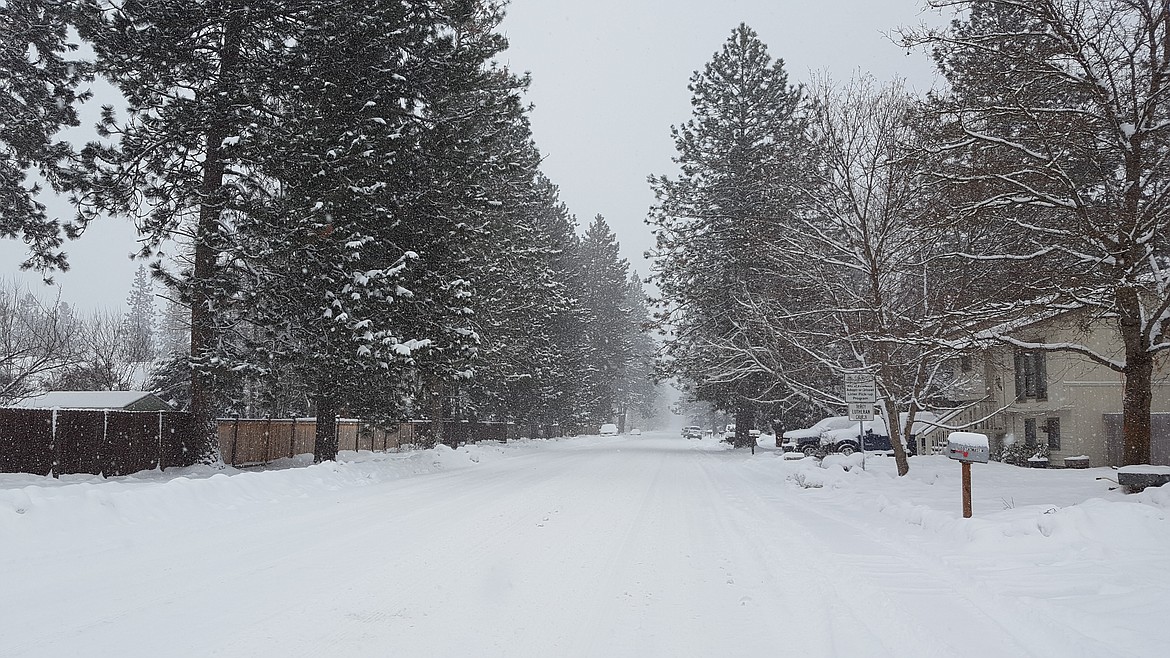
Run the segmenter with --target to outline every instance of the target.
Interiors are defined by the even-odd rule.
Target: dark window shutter
[[[1058,451],[1061,449],[1060,422],[1060,418],[1046,418],[1046,430],[1048,437],[1048,446],[1050,450]]]
[[[1034,363],[1036,386],[1036,398],[1040,400],[1047,400],[1046,356],[1046,352],[1037,350],[1034,354]]]
[[[1015,382],[1016,400],[1023,400],[1026,396],[1026,381],[1024,369],[1025,365],[1025,358],[1022,352],[1016,351],[1014,357],[1014,368]]]

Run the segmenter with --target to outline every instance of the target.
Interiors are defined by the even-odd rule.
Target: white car
[[[618,433],[618,427],[614,424],[609,423],[601,425],[598,435],[605,436],[616,436]]]
[[[634,428],[629,431],[629,435],[635,436],[639,436],[642,434],[641,430],[637,428]]]

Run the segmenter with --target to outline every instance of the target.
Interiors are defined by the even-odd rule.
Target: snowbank
[[[242,470],[230,467],[199,466],[142,472],[133,475],[111,478],[89,475],[64,475],[58,478],[21,474],[0,474],[0,536],[45,537],[54,534],[67,535],[81,528],[144,523],[163,523],[205,515],[228,514],[247,507],[271,505],[287,499],[345,491],[413,476],[463,469],[507,455],[527,452],[543,441],[518,440],[506,444],[486,443],[453,448],[441,445],[428,450],[399,453],[341,451],[336,461],[313,465],[311,454],[280,460],[262,468]],[[603,440],[598,437],[577,438],[581,445],[591,445]]]

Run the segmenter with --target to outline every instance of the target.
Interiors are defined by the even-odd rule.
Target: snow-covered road
[[[1026,575],[995,578],[1021,565],[976,551],[966,572],[963,552],[926,530],[930,523],[860,509],[853,500],[876,495],[803,480],[801,464],[662,433],[639,437],[571,440],[394,455],[367,455],[353,463],[187,478],[162,477],[44,485],[42,479],[13,475],[0,490],[0,656],[768,656],[1100,656],[1122,647],[1140,656],[1167,636],[1167,630],[1144,631],[1142,615],[1102,620],[1084,604],[1054,608],[1029,602],[1037,587]],[[1053,596],[1108,595],[1092,577]],[[1161,507],[1147,507],[1156,533],[1166,533]],[[871,482],[886,460],[871,460]],[[1020,592],[1003,592],[1004,583],[1018,583]]]

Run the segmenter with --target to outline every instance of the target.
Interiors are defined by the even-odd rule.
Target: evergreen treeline
[[[404,418],[479,418],[589,427],[651,405],[644,295],[618,254],[616,239],[600,216],[582,237],[553,184],[542,175],[522,96],[529,81],[496,62],[507,43],[499,31],[505,3],[491,0],[402,0],[242,2],[229,0],[93,2],[13,1],[0,8],[0,24],[21,27],[3,31],[2,64],[54,93],[35,97],[0,78],[0,103],[16,103],[35,131],[0,133],[0,165],[20,170],[36,164],[54,188],[74,194],[79,210],[70,232],[102,213],[134,217],[142,235],[141,253],[178,306],[189,310],[190,350],[170,356],[156,383],[194,411],[199,427],[210,428],[216,415],[233,412],[318,415],[318,459],[330,459],[337,450],[328,420],[342,413],[389,421]],[[58,228],[37,203],[35,190],[6,174],[1,228],[31,244],[30,266],[67,266],[58,252]],[[91,74],[105,78],[122,92],[127,108],[104,107],[99,140],[77,151],[51,140],[58,127],[76,124],[73,106],[86,95],[79,87]],[[67,62],[71,28],[94,53],[93,61]]]

